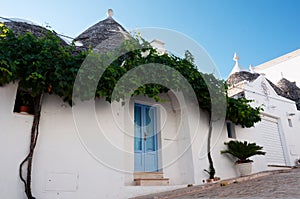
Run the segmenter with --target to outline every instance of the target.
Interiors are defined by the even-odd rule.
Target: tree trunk
[[[215,171],[212,158],[211,153],[211,143],[212,131],[213,127],[212,124],[213,123],[211,118],[210,116],[209,127],[208,137],[207,144],[207,152],[209,164],[209,169],[208,174],[209,172],[209,178],[212,179],[213,179],[215,175]]]
[[[25,158],[21,163],[19,167],[19,176],[21,180],[24,184],[25,192],[28,199],[34,199],[36,198],[32,195],[31,186],[31,178],[33,157],[39,133],[39,125],[41,113],[41,111],[42,93],[34,98],[34,117],[31,130],[31,134],[29,152],[27,156]],[[26,180],[23,174],[23,168],[25,163],[27,163],[26,176]]]

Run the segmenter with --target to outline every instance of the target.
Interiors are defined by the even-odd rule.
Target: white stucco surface
[[[202,111],[198,112],[194,107],[181,107],[173,94],[166,94],[161,96],[168,100],[159,103],[142,96],[134,98],[130,102],[128,112],[124,112],[123,106],[116,102],[112,105],[103,100],[96,100],[96,103],[86,102],[80,106],[74,107],[79,114],[74,119],[72,108],[58,97],[48,95],[44,96],[40,126],[40,134],[33,162],[33,192],[36,197],[45,199],[64,198],[80,199],[85,198],[91,199],[96,198],[124,198],[182,187],[188,184],[201,184],[209,176],[203,171],[208,168],[208,162],[206,154],[206,148],[208,129],[208,121],[207,114]],[[25,198],[23,191],[23,186],[18,176],[18,167],[28,150],[30,130],[33,116],[13,113],[14,101],[18,84],[10,84],[0,88],[0,156],[2,164],[0,172],[1,179],[0,184],[0,198],[7,198],[18,199]],[[170,186],[134,186],[133,175],[134,170],[133,107],[134,102],[143,103],[149,105],[156,106],[158,110],[159,126],[158,140],[160,149],[159,154],[159,166],[165,177],[170,179]],[[299,147],[295,142],[300,139],[298,133],[287,126],[285,112],[294,110],[294,104],[290,101],[282,98],[274,99],[270,97],[267,102],[264,95],[247,92],[246,97],[255,99],[253,106],[264,104],[269,107],[276,105],[277,109],[265,108],[265,113],[280,118],[286,141],[286,149],[289,161],[288,165],[292,165],[292,160],[299,155]],[[212,155],[217,176],[223,179],[234,177],[238,175],[235,169],[233,161],[224,155],[220,155],[220,150],[224,149],[224,142],[229,141],[224,123],[215,124],[212,139]],[[259,123],[254,128],[246,129],[236,126],[237,139],[260,142]],[[267,169],[267,164],[264,157],[254,157],[254,173]],[[245,89],[250,90],[255,88],[261,79],[257,79],[252,85],[245,85]],[[299,128],[298,123],[299,114],[292,118],[295,128]]]

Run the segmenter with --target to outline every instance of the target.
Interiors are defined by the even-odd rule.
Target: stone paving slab
[[[235,178],[224,180],[219,181],[214,183],[208,183],[203,185],[199,185],[191,187],[183,188],[171,191],[143,196],[136,197],[133,199],[182,199],[205,198],[273,198],[300,198],[300,169],[286,169],[282,170],[267,171],[255,174],[248,176]]]

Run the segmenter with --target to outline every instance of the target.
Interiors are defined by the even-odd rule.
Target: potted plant
[[[22,91],[20,93],[20,113],[28,113],[30,112],[30,108],[32,104],[32,99],[31,95],[28,92]]]
[[[253,160],[248,159],[255,155],[264,155],[267,153],[261,150],[264,148],[261,146],[256,145],[256,143],[249,143],[245,140],[244,142],[235,140],[232,140],[228,142],[223,143],[227,146],[227,149],[220,152],[223,154],[229,154],[238,159],[236,161],[235,163],[240,174],[240,176],[250,175],[252,171],[252,166]]]

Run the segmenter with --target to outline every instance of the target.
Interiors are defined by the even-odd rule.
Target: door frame
[[[136,105],[142,107],[148,107],[153,108],[155,109],[154,118],[154,126],[156,132],[154,132],[155,136],[154,143],[155,151],[155,157],[156,171],[150,171],[152,172],[159,172],[160,170],[160,161],[161,157],[158,151],[159,151],[160,145],[159,138],[160,136],[158,131],[159,117],[159,107],[154,106],[148,103],[140,102],[135,101],[133,104],[133,117],[135,120],[135,116],[134,114]],[[146,171],[145,167],[146,163],[145,159],[146,155],[142,155],[144,167],[143,171],[137,171],[135,167],[136,156],[136,152],[134,148],[134,172],[150,172],[148,171]],[[145,148],[146,148],[146,143],[144,139],[142,139],[142,152],[140,153],[146,154],[147,152]],[[142,128],[145,128],[143,124],[144,121],[143,120],[145,120],[145,115],[142,116]],[[135,137],[135,132],[133,132],[134,134]],[[135,141],[132,143],[135,144]],[[133,121],[133,125],[135,125],[134,123]],[[144,131],[144,130],[145,129],[141,130]]]

